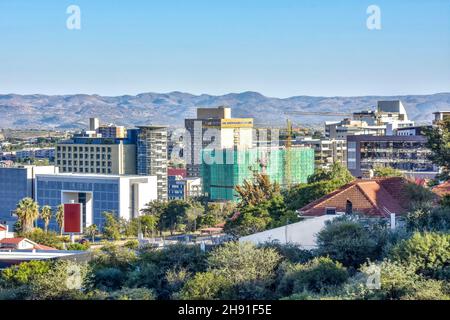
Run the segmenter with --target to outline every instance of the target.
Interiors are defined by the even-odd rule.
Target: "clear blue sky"
[[[450,0],[180,0],[126,1],[102,0],[39,0],[0,0],[0,93],[37,93],[50,94],[95,93],[107,95],[136,94],[142,92],[161,92],[178,91],[215,94],[246,91],[257,91],[269,96],[284,97],[296,95],[320,95],[324,96],[422,94],[450,91]],[[372,32],[366,28],[366,8],[374,3],[381,8],[382,30]],[[66,30],[66,9],[71,3],[81,7],[81,31]]]

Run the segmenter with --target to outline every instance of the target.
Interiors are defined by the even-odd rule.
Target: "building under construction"
[[[294,147],[290,148],[280,147],[258,147],[260,148],[242,149],[227,149],[203,150],[202,155],[202,160],[201,173],[203,180],[203,192],[212,201],[237,201],[238,197],[235,188],[238,185],[242,185],[245,180],[252,180],[255,173],[263,173],[268,175],[271,182],[277,182],[283,188],[293,184],[306,183],[309,176],[313,174],[314,170],[314,149],[307,147]]]

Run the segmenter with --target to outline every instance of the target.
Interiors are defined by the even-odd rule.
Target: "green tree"
[[[15,213],[20,221],[20,225],[22,226],[22,232],[28,232],[33,229],[34,223],[39,216],[39,207],[37,203],[32,200],[34,199],[28,198],[23,198],[18,204],[16,208]]]
[[[375,177],[402,177],[403,175],[403,173],[399,170],[395,169],[391,167],[379,166],[375,166],[373,170],[374,176]]]
[[[427,146],[431,151],[429,158],[433,163],[441,167],[442,171],[438,178],[444,180],[448,180],[450,177],[450,119],[445,119],[447,120],[442,121],[436,126],[426,131],[427,141]]]
[[[55,216],[55,218],[59,227],[60,231],[60,235],[62,235],[64,226],[64,205],[62,204],[58,206]]]
[[[48,226],[52,217],[52,211],[51,207],[47,205],[47,206],[42,207],[40,216],[41,218],[44,222],[44,229],[47,233],[48,229]]]
[[[119,240],[120,238],[121,225],[118,218],[116,217],[114,213],[108,212],[104,212],[103,214],[105,221],[105,223],[103,227],[103,236],[108,239],[111,240]]]
[[[314,183],[324,181],[329,181],[333,180],[340,181],[341,184],[344,185],[354,180],[354,178],[345,166],[344,166],[338,162],[334,162],[331,168],[327,170],[328,169],[317,169],[313,175],[308,178],[308,183]]]
[[[85,232],[86,236],[91,237],[93,244],[95,241],[95,236],[98,232],[98,228],[96,224],[93,224],[89,226],[85,229]]]
[[[192,206],[189,202],[182,200],[173,200],[168,203],[166,208],[164,212],[160,218],[161,225],[164,230],[169,230],[172,235],[175,232],[179,226],[186,223],[187,219],[188,210],[192,208]]]
[[[280,186],[276,183],[271,183],[268,175],[264,174],[254,174],[253,181],[245,180],[242,186],[236,186],[235,191],[237,192],[240,199],[239,206],[240,208],[244,208],[251,205],[255,206],[263,202],[272,199],[276,195],[280,193]]]

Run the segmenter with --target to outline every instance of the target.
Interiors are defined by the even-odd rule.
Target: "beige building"
[[[201,151],[206,148],[215,148],[219,149],[236,147],[239,148],[251,148],[253,143],[253,118],[231,118],[231,108],[222,106],[217,108],[197,108],[197,119],[185,119],[185,127],[189,135],[185,145],[187,176],[190,177],[200,177],[201,155]]]
[[[82,143],[77,143],[73,141],[64,142],[57,145],[55,156],[55,162],[60,171],[64,173],[85,173],[108,174],[120,175],[129,174],[136,174],[136,145],[132,144],[116,143],[107,143],[106,139],[97,138],[96,141],[100,140],[105,143],[96,144]]]

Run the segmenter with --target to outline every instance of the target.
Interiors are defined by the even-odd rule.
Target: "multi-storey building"
[[[382,136],[356,135],[347,137],[347,167],[354,177],[361,177],[370,176],[370,171],[378,166],[395,168],[408,174],[419,173],[434,173],[438,170],[427,157],[431,151],[426,146],[427,140],[425,136]]]
[[[226,148],[251,148],[253,143],[253,118],[231,118],[231,109],[227,107],[220,107],[216,108],[201,108],[197,109],[197,119],[185,119],[185,127],[188,134],[185,144],[185,148],[184,152],[186,160],[187,174],[188,177],[199,177],[202,160],[202,150],[206,148],[215,148],[219,149]]]
[[[62,142],[57,145],[55,161],[56,165],[62,173],[84,173],[107,174],[136,174],[136,142],[131,139],[118,139],[78,136]]]
[[[272,182],[277,182],[281,187],[285,187],[290,184],[302,183],[306,183],[309,176],[313,174],[314,170],[314,149],[306,147],[293,147],[288,150],[283,147],[273,147],[271,148],[262,148],[240,149],[235,148],[227,149],[207,149],[203,151],[202,175],[203,193],[213,201],[238,201],[238,196],[235,191],[235,187],[242,184],[245,180],[252,180],[255,173],[262,173],[268,175]]]
[[[137,135],[137,172],[141,175],[151,175],[157,177],[158,200],[166,200],[168,195],[167,170],[168,165],[167,140],[168,137],[167,128],[163,126],[140,126]]]
[[[318,139],[307,138],[295,142],[296,145],[310,146],[314,149],[315,157],[315,164],[316,168],[329,169],[336,162],[346,166],[347,157],[347,153],[346,140],[324,139]]]

